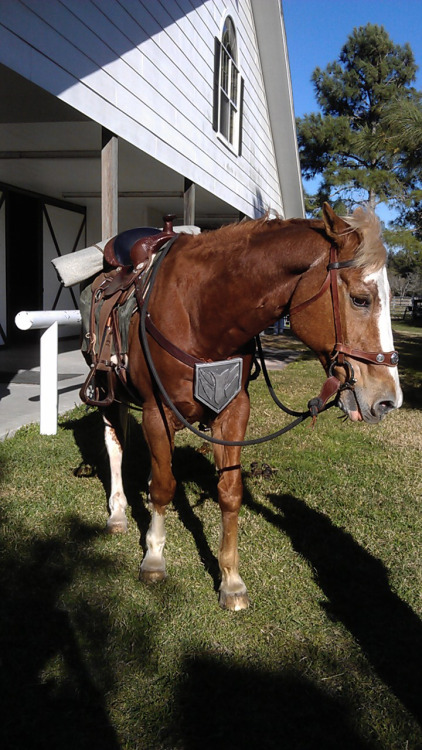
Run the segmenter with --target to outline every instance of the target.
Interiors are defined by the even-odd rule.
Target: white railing
[[[58,396],[58,325],[81,326],[81,316],[78,310],[59,311],[20,311],[15,318],[15,324],[20,330],[41,329],[46,329],[40,339],[40,434],[51,435],[57,433]]]

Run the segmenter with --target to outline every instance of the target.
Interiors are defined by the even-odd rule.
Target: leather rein
[[[353,348],[343,343],[338,287],[337,270],[354,266],[354,260],[339,261],[336,247],[332,245],[330,249],[330,259],[327,269],[327,275],[319,291],[313,297],[289,309],[290,316],[306,308],[318,299],[330,288],[331,294],[336,343],[332,352],[328,375],[319,395],[309,401],[307,412],[295,412],[284,406],[277,397],[271,384],[265,364],[259,337],[256,337],[261,364],[266,382],[275,403],[285,412],[296,418],[291,424],[269,435],[260,438],[240,441],[227,441],[214,438],[197,429],[187,421],[172,402],[163,385],[152,360],[147,338],[147,330],[161,347],[177,359],[191,367],[202,361],[184,352],[166,339],[153,322],[148,311],[148,305],[155,278],[161,264],[170,248],[164,250],[151,275],[145,297],[137,290],[137,298],[141,316],[140,327],[141,338],[146,358],[152,375],[164,400],[180,422],[196,435],[212,443],[230,446],[243,446],[259,444],[280,436],[310,417],[315,421],[318,414],[335,405],[335,401],[327,404],[328,400],[338,392],[347,388],[352,390],[356,383],[353,367],[345,355],[374,364],[381,364],[391,367],[398,366],[398,352],[367,352]],[[340,365],[346,369],[346,379],[343,384],[333,373],[334,367]]]
[[[274,400],[284,411],[292,416],[296,416],[295,420],[283,428],[271,434],[257,438],[239,441],[232,441],[215,438],[198,429],[187,421],[171,400],[160,378],[152,358],[148,342],[147,331],[155,339],[160,346],[174,357],[193,368],[196,363],[204,361],[193,357],[169,342],[153,323],[148,310],[148,305],[156,276],[163,261],[170,249],[171,245],[163,249],[159,258],[155,263],[147,284],[147,288],[139,283],[134,287],[140,313],[140,335],[145,357],[152,376],[164,401],[180,422],[198,437],[210,443],[226,446],[248,446],[260,444],[276,438],[289,431],[299,424],[313,415],[311,410],[303,412],[295,412],[283,406],[276,396],[269,381],[259,341],[258,346],[264,375],[271,394]],[[325,404],[329,397],[328,395],[319,411],[323,411],[335,405],[335,403]]]

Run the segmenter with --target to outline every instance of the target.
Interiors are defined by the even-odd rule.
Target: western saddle
[[[135,293],[138,309],[142,306],[143,295],[149,279],[149,271],[156,253],[173,238],[178,236],[173,230],[174,215],[165,215],[163,219],[163,230],[149,227],[137,228],[125,231],[109,240],[104,249],[105,270],[94,279],[90,289],[91,293],[89,327],[86,336],[88,340],[87,358],[90,363],[90,372],[80,391],[80,399],[88,405],[99,407],[108,407],[114,400],[114,372],[128,391],[131,400],[139,400],[131,392],[127,381],[126,352],[122,351],[122,340],[119,319],[119,314]],[[97,372],[106,374],[107,387],[104,386],[104,376],[97,382]],[[132,310],[136,307],[134,302]]]

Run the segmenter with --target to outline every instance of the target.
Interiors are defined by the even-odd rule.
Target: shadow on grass
[[[0,621],[4,653],[2,668],[4,716],[0,728],[2,747],[14,749],[41,748],[118,750],[119,744],[106,711],[105,696],[117,688],[119,676],[104,649],[112,631],[103,600],[96,607],[98,583],[87,604],[78,592],[72,594],[72,583],[81,570],[94,580],[115,571],[114,560],[96,552],[94,542],[101,530],[74,519],[61,531],[52,532],[50,538],[30,541],[24,548],[5,534],[2,572],[3,594]],[[267,750],[284,747],[294,750],[319,748],[365,750],[373,747],[359,736],[353,724],[353,705],[347,696],[331,696],[291,667],[268,671],[241,664],[225,655],[206,653],[185,656],[171,687],[170,703],[153,709],[147,745],[150,750],[178,747],[188,750],[261,748]],[[269,497],[274,509],[259,505],[246,490],[244,503],[289,536],[296,551],[307,559],[329,604],[323,603],[331,617],[343,622],[361,647],[375,671],[413,715],[421,721],[420,695],[422,690],[422,625],[412,610],[391,591],[384,566],[322,514],[308,508],[302,501],[289,495]],[[70,425],[85,461],[96,466],[103,483],[108,481],[108,458],[104,450],[98,460],[102,437],[102,423],[97,413],[90,413]],[[216,478],[212,464],[193,448],[178,448],[175,454],[175,471],[179,482],[196,481],[206,496],[216,501]],[[131,427],[126,470],[129,497],[143,509],[138,487],[146,484],[149,468],[147,453],[137,421]],[[201,522],[189,504],[186,490],[180,486],[174,503],[181,519],[193,536],[200,556],[216,586],[219,568],[208,544]],[[139,619],[136,654],[124,655],[138,675],[143,662],[164,662],[166,655],[154,650],[155,617]],[[151,711],[150,701],[136,696],[118,706],[129,722],[143,723],[142,709]],[[134,727],[127,726],[133,747],[140,747]],[[143,525],[149,514],[146,510],[138,510],[138,524]],[[175,737],[177,744],[164,744],[167,737]],[[228,629],[232,615],[227,613]],[[114,649],[123,648],[117,640]]]
[[[119,746],[104,705],[104,691],[113,684],[114,678],[102,660],[101,653],[110,626],[101,610],[85,607],[80,610],[76,607],[70,612],[60,601],[62,594],[72,581],[76,566],[86,566],[92,571],[104,571],[105,561],[97,557],[89,548],[99,529],[81,524],[74,518],[70,529],[56,534],[47,540],[35,540],[22,550],[22,543],[11,543],[6,535],[3,540],[2,566],[0,575],[2,583],[2,601],[0,618],[2,702],[2,719],[0,725],[0,746],[6,749],[21,750],[32,748],[71,750],[100,747],[106,750],[117,750]],[[81,617],[89,621],[84,633],[84,641],[90,640],[91,674],[73,623]]]
[[[126,716],[125,746],[163,750],[178,747],[188,750],[240,749],[255,747],[265,750],[287,747],[291,750],[335,749],[366,750],[370,748],[353,730],[347,701],[326,695],[294,669],[269,671],[237,665],[231,657],[204,653],[183,658],[164,706],[140,695],[127,695],[109,650],[121,651],[126,664],[136,675],[149,664],[163,680],[163,670],[152,666],[166,658],[155,647],[156,622],[153,618],[139,618],[135,640],[138,647],[127,652],[117,636],[112,621],[116,615],[115,604],[107,606],[101,584],[92,582],[115,573],[113,558],[96,553],[94,543],[101,531],[74,518],[47,540],[36,539],[17,554],[17,544],[5,541],[1,577],[3,588],[0,628],[2,647],[2,720],[0,728],[0,743],[5,749],[76,750],[119,750],[122,746],[107,714],[106,695],[113,695],[114,708]],[[87,581],[88,600],[72,589],[77,569]]]
[[[294,669],[278,670],[273,672],[234,665],[230,660],[207,655],[185,659],[182,669],[185,678],[178,691],[176,715],[180,717],[181,746],[185,750],[242,750],[255,747],[261,750],[279,750],[283,748],[290,750],[340,750],[368,750],[372,746],[359,737],[352,725],[351,710],[346,701],[329,696]]]
[[[351,535],[333,525],[325,515],[309,508],[302,500],[289,495],[270,495],[274,510],[258,504],[246,489],[243,503],[290,537],[294,548],[309,564],[318,584],[328,601],[320,603],[331,619],[342,622],[359,645],[376,674],[420,725],[422,721],[422,623],[410,607],[391,590],[385,567],[354,540]],[[256,743],[261,747],[274,748],[285,742],[289,748],[336,747],[364,748],[365,744],[355,735],[350,723],[347,699],[340,701],[325,694],[295,671],[274,674],[244,667],[204,654],[187,658],[182,673],[180,690],[175,686],[178,709],[169,716],[169,728],[173,724],[179,738],[182,731],[184,749],[221,747],[242,748]],[[216,477],[212,464],[194,448],[176,448],[174,464],[178,487],[174,504],[182,522],[192,535],[200,557],[217,590],[219,583],[218,563],[210,548],[201,522],[190,503],[183,483],[194,480],[203,490],[199,503],[207,496],[216,502]],[[126,471],[129,498],[139,527],[145,531],[150,517],[139,495],[139,487],[146,484],[149,468],[146,448],[138,422],[134,420],[129,441]],[[95,462],[102,439],[102,429],[95,444],[87,433],[87,422],[79,420],[80,424],[72,426],[85,461]],[[98,469],[105,485],[108,480],[108,464],[105,453],[106,466]],[[98,421],[90,426],[94,432],[98,430]],[[84,419],[94,419],[94,414]]]
[[[247,504],[290,537],[294,548],[310,565],[317,583],[329,601],[321,604],[333,620],[341,621],[353,636],[377,674],[421,725],[422,721],[422,622],[412,609],[391,590],[385,566],[359,545],[350,534],[333,525],[327,516],[310,508],[302,501],[290,495],[273,495],[269,497],[275,508],[276,513],[248,499]]]

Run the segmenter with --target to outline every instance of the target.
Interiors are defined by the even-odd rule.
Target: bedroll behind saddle
[[[90,360],[91,369],[79,395],[82,401],[89,405],[99,407],[108,407],[114,400],[115,374],[129,391],[126,374],[126,366],[127,342],[130,319],[137,306],[137,300],[148,282],[149,271],[155,254],[173,237],[177,236],[173,231],[172,222],[175,217],[167,214],[164,218],[164,231],[145,228],[129,230],[109,240],[104,250],[105,262],[108,266],[81,295],[80,303],[84,334],[82,349]],[[103,377],[97,378],[97,373],[102,373]]]

